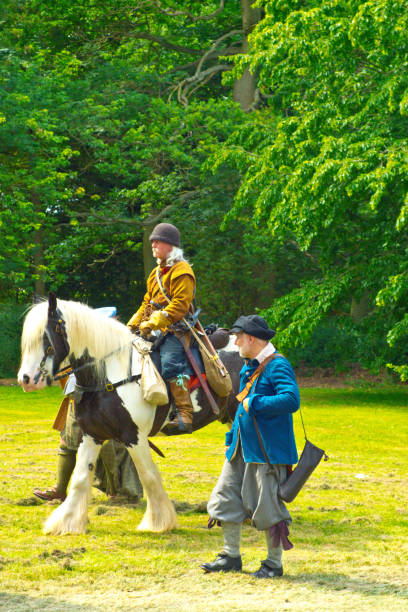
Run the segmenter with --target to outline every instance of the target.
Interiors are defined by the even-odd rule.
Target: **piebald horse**
[[[76,417],[84,433],[67,499],[47,518],[43,533],[56,535],[84,533],[88,522],[88,506],[96,461],[104,440],[114,439],[125,443],[137,470],[147,498],[146,511],[138,529],[144,531],[163,532],[177,527],[176,511],[163,487],[160,475],[151,457],[148,438],[152,433],[156,407],[144,401],[140,387],[141,355],[132,345],[133,335],[127,327],[114,319],[107,318],[83,304],[72,301],[57,300],[52,293],[47,301],[34,305],[25,318],[22,337],[22,362],[17,378],[25,391],[37,390],[50,383],[61,367],[70,366],[75,370],[79,395],[76,399]],[[215,419],[201,388],[192,394],[195,411],[193,427],[196,429]],[[242,362],[235,348],[229,345],[220,355],[231,374],[235,393],[237,391],[238,375]],[[228,408],[232,417],[236,404],[231,393]]]

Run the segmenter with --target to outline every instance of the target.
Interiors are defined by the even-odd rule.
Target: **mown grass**
[[[61,397],[58,387],[27,396],[16,387],[0,387],[0,609],[13,611],[38,610],[70,611],[135,610],[349,610],[408,610],[408,581],[406,569],[408,558],[408,471],[407,462],[408,418],[408,389],[404,387],[383,387],[371,389],[306,389],[302,391],[304,415],[311,440],[327,450],[331,461],[321,464],[305,489],[289,507],[294,520],[290,536],[296,548],[284,554],[285,577],[276,581],[258,581],[249,575],[265,556],[263,536],[246,524],[243,531],[242,550],[245,574],[204,575],[199,568],[200,563],[212,559],[222,547],[220,529],[207,530],[205,504],[220,472],[225,426],[216,423],[192,436],[174,438],[156,437],[155,442],[166,455],[166,459],[154,458],[160,468],[166,488],[179,510],[179,528],[170,534],[154,535],[136,532],[136,527],[142,517],[144,504],[114,503],[94,488],[88,533],[82,536],[47,537],[42,534],[42,523],[53,507],[45,504],[36,505],[31,493],[32,487],[52,484],[55,478],[57,435],[50,427]],[[300,419],[295,417],[298,446],[303,444]]]

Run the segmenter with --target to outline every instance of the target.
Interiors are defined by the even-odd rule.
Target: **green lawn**
[[[295,547],[284,555],[284,578],[273,581],[258,581],[247,574],[204,575],[199,568],[200,562],[211,560],[222,547],[220,529],[207,531],[205,505],[222,465],[225,426],[217,423],[193,435],[175,438],[156,437],[154,441],[165,453],[166,459],[154,458],[160,468],[166,488],[179,511],[179,528],[172,533],[157,535],[140,533],[135,530],[143,514],[143,505],[116,504],[94,488],[88,533],[82,536],[44,537],[41,525],[52,510],[51,505],[34,503],[31,493],[32,487],[54,484],[58,435],[50,428],[62,395],[58,387],[34,394],[25,394],[17,387],[0,387],[0,450],[1,454],[0,497],[0,610],[104,611],[109,610],[350,610],[408,610],[408,450],[408,387],[381,387],[373,389],[304,389],[301,394],[305,420],[311,440],[326,450],[331,460],[321,464],[307,486],[290,506],[293,522],[291,537]],[[247,525],[243,529],[242,552],[245,572],[254,571],[265,556],[263,536]],[[299,417],[295,416],[298,447],[302,447],[303,439]]]

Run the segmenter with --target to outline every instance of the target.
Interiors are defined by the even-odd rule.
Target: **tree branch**
[[[192,13],[184,11],[173,11],[170,9],[164,9],[161,5],[160,0],[153,0],[154,6],[162,13],[169,16],[175,17],[180,16],[184,16],[191,20],[192,22],[196,22],[202,20],[210,20],[212,19],[223,11],[225,6],[225,0],[220,0],[220,7],[213,12],[207,15],[202,15],[196,16]]]
[[[223,64],[225,65],[217,65],[207,69],[196,76],[190,77],[181,81],[177,88],[178,96],[178,101],[185,106],[188,106],[188,101],[193,92],[203,85],[218,72],[232,70],[232,66]],[[197,83],[197,86],[193,86]]]
[[[223,57],[236,55],[236,54],[241,52],[241,47],[235,46],[231,46],[212,53],[207,56],[207,60],[217,59],[221,56]],[[200,59],[184,64],[177,65],[165,71],[163,74],[170,74],[175,72],[184,71],[188,70],[192,68],[196,68],[198,63],[200,62]]]
[[[236,34],[242,34],[242,30],[233,30],[229,32],[216,39],[213,44],[207,52],[205,52],[200,61],[197,67],[195,76],[197,76],[200,71],[201,71],[201,67],[205,60],[208,59],[209,55],[214,51],[219,44],[221,42],[227,38],[232,36]]]
[[[172,90],[167,101],[170,101],[176,90],[177,92],[177,100],[186,107],[188,104],[188,100],[189,96],[212,77],[216,73],[222,71],[227,71],[233,68],[229,65],[223,64],[214,66],[206,70],[202,71],[202,67],[205,61],[214,55],[214,52],[216,48],[221,42],[227,38],[238,34],[242,34],[242,30],[232,30],[215,40],[211,46],[202,56],[193,75],[182,80]]]
[[[135,38],[149,40],[157,43],[167,48],[178,52],[183,53],[194,55],[201,55],[203,50],[187,47],[181,46],[173,43],[169,41],[163,37],[154,35],[147,32],[134,31],[127,34],[128,38]]]

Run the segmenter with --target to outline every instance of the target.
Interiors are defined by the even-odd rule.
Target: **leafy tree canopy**
[[[218,159],[235,163],[244,176],[228,218],[252,217],[255,229],[267,240],[293,241],[321,272],[290,294],[275,301],[264,313],[280,330],[280,340],[283,347],[305,342],[322,318],[335,315],[347,325],[347,319],[358,321],[370,319],[372,328],[387,336],[389,343],[399,348],[399,359],[406,360],[407,317],[405,306],[408,295],[407,185],[408,81],[407,2],[391,0],[363,2],[341,0],[294,2],[270,0],[257,3],[265,9],[265,15],[251,35],[249,53],[235,58],[235,72],[225,77],[232,79],[248,66],[258,77],[258,85],[265,105],[245,130],[239,129],[228,141]],[[375,306],[388,309],[385,317]],[[388,327],[378,330],[379,319]],[[397,369],[406,376],[406,366]]]

